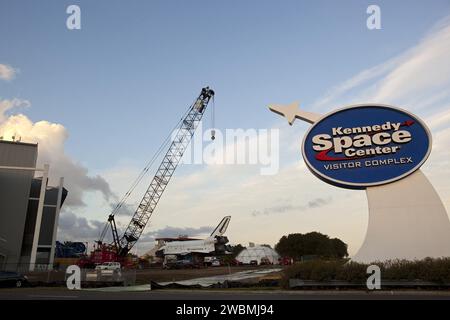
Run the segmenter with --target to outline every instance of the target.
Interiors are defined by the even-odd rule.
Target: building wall
[[[39,236],[38,249],[36,263],[39,264],[48,264],[50,256],[49,256],[52,243],[53,232],[56,221],[56,208],[58,197],[58,188],[47,186],[41,223],[41,227]],[[33,179],[31,186],[30,197],[28,203],[28,207],[26,221],[24,230],[21,254],[21,264],[28,264],[30,260],[35,228],[40,191],[42,179]],[[63,188],[62,193],[61,206],[62,206],[67,195],[67,190]]]
[[[34,173],[33,171],[13,170],[8,170],[0,169],[0,259],[0,263],[8,265],[18,263],[20,259],[23,235],[31,183]],[[4,141],[0,141],[0,166],[29,167],[35,167],[37,158],[37,145]]]

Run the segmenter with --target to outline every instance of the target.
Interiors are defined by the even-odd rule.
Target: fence
[[[67,273],[66,272],[68,266],[64,265],[54,265],[52,270],[51,265],[45,264],[36,264],[33,272],[30,272],[30,264],[4,264],[0,270],[1,271],[5,271],[16,272],[26,276],[31,285],[40,286],[65,286],[68,278],[71,274]],[[106,270],[85,269],[81,269],[80,279],[83,287],[116,286],[124,286],[135,285],[136,281],[136,270],[134,269]]]

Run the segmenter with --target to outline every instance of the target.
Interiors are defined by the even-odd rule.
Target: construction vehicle
[[[202,118],[211,99],[214,100],[214,91],[207,87],[205,87],[175,127],[177,130],[170,144],[170,135],[168,137],[158,150],[157,153],[139,176],[108,217],[105,227],[102,232],[95,248],[91,255],[80,260],[79,265],[83,267],[92,267],[102,263],[114,261],[120,262],[122,266],[127,267],[133,265],[128,258],[130,251],[139,239],[161,198],[194,134],[195,131]],[[157,171],[124,232],[120,237],[115,220],[115,215],[120,209],[146,173],[154,161],[169,143],[170,145],[157,170]],[[105,244],[104,240],[109,228],[112,233],[112,243]],[[212,138],[214,141],[214,133],[212,133]]]

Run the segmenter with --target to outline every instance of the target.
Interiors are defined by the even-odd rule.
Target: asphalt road
[[[378,291],[374,292],[358,291],[295,291],[273,290],[217,290],[160,290],[141,292],[131,292],[127,291],[119,292],[106,292],[86,290],[82,290],[72,291],[65,288],[22,288],[18,289],[0,289],[0,300],[225,300],[331,300],[383,300],[387,299],[392,300],[450,300],[450,291]]]

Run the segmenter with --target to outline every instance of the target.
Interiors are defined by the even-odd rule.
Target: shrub
[[[336,278],[338,280],[353,282],[362,282],[366,280],[367,278],[367,273],[366,273],[368,265],[354,262],[350,261],[342,266],[338,271]]]
[[[370,264],[365,264],[343,260],[315,260],[313,261],[299,262],[287,268],[283,271],[282,286],[287,288],[289,279],[297,279],[319,281],[327,281],[336,280],[352,282],[364,283],[369,275],[365,272]],[[379,266],[381,270],[381,276],[383,280],[398,281],[406,280],[407,281],[415,281],[413,280],[428,281],[438,283],[450,283],[450,258],[425,258],[427,259],[413,261],[403,260],[390,260],[383,262],[377,262],[371,263]]]

